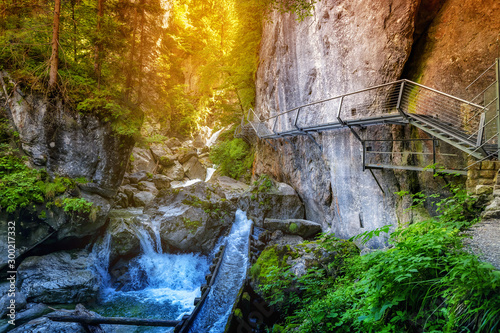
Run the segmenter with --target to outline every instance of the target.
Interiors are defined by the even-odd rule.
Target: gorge
[[[500,3],[495,0],[320,0],[221,0],[107,0],[63,2],[59,18],[56,1],[23,0],[0,3],[0,268],[0,332],[178,332],[222,332],[498,332],[500,319],[500,191],[497,118],[499,113]],[[486,129],[485,140],[493,134],[493,153],[482,161],[415,126],[391,123],[340,129],[284,138],[259,139],[246,119],[250,109],[262,120],[300,106],[404,78],[479,105],[493,131]],[[176,321],[178,328],[83,324],[52,321],[49,315],[140,318]],[[335,115],[337,107],[303,107],[300,124]],[[400,168],[364,170],[365,152],[383,152],[383,160]],[[388,105],[396,89],[377,99],[358,99],[363,103]],[[472,111],[467,102],[455,111],[465,124]],[[60,19],[59,49],[54,49],[55,18]],[[350,116],[371,116],[360,108],[349,108]],[[444,111],[435,107],[427,116],[443,119]],[[436,172],[442,168],[462,171],[458,176]],[[295,122],[292,113],[277,126],[287,126]],[[6,279],[15,271],[15,293]],[[427,167],[434,172],[415,172],[416,167]],[[51,75],[54,58],[60,67]],[[418,99],[417,89],[407,92]],[[197,303],[196,317],[189,318]],[[267,131],[276,130],[269,121]]]

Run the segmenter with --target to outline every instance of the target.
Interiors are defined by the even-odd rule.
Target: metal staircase
[[[479,161],[498,157],[500,143],[498,139],[500,126],[500,105],[499,101],[500,91],[499,81],[500,73],[500,58],[477,79],[473,83],[494,69],[496,81],[490,84],[470,102],[405,79],[305,104],[280,113],[267,111],[268,116],[261,119],[251,108],[246,118],[247,123],[255,132],[258,137],[271,143],[271,139],[286,139],[296,136],[307,136],[321,149],[314,137],[314,133],[345,128],[349,128],[363,146],[363,169],[379,169],[386,168],[415,170],[415,167],[368,163],[365,154],[373,154],[377,152],[367,150],[367,142],[383,141],[376,138],[363,138],[355,129],[364,128],[368,126],[384,124],[394,124],[415,126],[430,136],[433,141],[433,160],[436,161],[436,140],[441,140],[453,146]],[[452,173],[457,170],[447,170]],[[414,154],[423,154],[421,151]],[[378,152],[386,154],[390,152]]]

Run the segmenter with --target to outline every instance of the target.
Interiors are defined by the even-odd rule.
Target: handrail
[[[277,114],[263,119],[261,122],[264,122],[276,118],[280,116],[297,110],[301,108],[323,103],[337,99],[377,89],[393,85],[404,82],[413,84],[422,88],[429,90],[433,92],[447,97],[474,107],[483,108],[482,106],[446,93],[440,91],[426,86],[407,79],[401,79],[392,82],[374,86],[355,91],[316,101],[298,106],[287,110]]]
[[[360,93],[388,86],[404,81],[405,80],[398,80],[392,82],[376,86],[374,86],[360,90],[344,94],[313,102],[296,107],[275,115],[264,119],[263,122],[264,122],[269,120],[294,111],[300,108],[306,107],[314,105],[319,104],[333,100],[344,97]]]

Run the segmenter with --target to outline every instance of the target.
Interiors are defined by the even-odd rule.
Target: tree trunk
[[[53,23],[52,51],[50,62],[49,88],[53,88],[57,82],[58,66],[59,56],[58,58],[59,38],[59,31],[60,23],[59,25],[60,17],[61,0],[55,0],[54,16]]]
[[[145,42],[146,38],[144,28],[145,24],[144,19],[145,21],[145,16],[144,9],[141,13],[140,30],[141,28],[140,46],[139,44],[140,49],[139,53],[138,84],[137,90],[138,90],[137,102],[139,105],[142,101],[142,86],[143,68],[144,56]],[[141,1],[140,3],[141,7],[143,5],[143,1]]]
[[[98,0],[98,8],[97,31],[97,41],[95,49],[94,66],[94,72],[97,79],[98,86],[98,90],[100,88],[101,72],[101,55],[103,46],[102,43],[100,33],[101,35],[101,26],[103,15],[103,10],[104,0]]]
[[[127,66],[126,74],[125,93],[126,100],[130,100],[130,94],[132,86],[132,80],[134,68],[134,64],[136,44],[137,17],[138,13],[137,6],[135,9],[133,23],[133,28],[131,40],[129,59]]]

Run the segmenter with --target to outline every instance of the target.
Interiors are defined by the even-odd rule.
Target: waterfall
[[[91,256],[95,265],[93,267],[98,274],[101,278],[101,284],[106,287],[108,287],[110,283],[110,277],[108,272],[109,264],[110,251],[111,237],[111,233],[106,233],[104,237],[103,237],[95,243],[92,249]]]
[[[160,227],[146,215],[142,215],[142,210],[133,209],[114,211],[115,223],[123,223],[122,227],[132,232],[139,239],[142,253],[128,263],[128,272],[131,280],[120,291],[116,291],[111,285],[108,271],[110,247],[112,236],[109,231],[102,240],[94,245],[92,253],[96,263],[96,269],[107,283],[103,285],[99,304],[91,309],[102,315],[107,316],[135,317],[156,319],[179,320],[185,313],[189,313],[194,309],[193,300],[201,295],[200,287],[205,281],[204,277],[209,271],[209,261],[207,257],[197,254],[171,254],[163,253],[160,234]],[[119,332],[136,332],[136,328],[121,326]],[[166,332],[165,328],[148,328],[147,332]],[[165,211],[166,214],[175,212]],[[146,329],[140,328],[141,333]]]
[[[236,213],[236,218],[229,235],[226,239],[226,249],[222,261],[219,273],[207,297],[190,330],[190,333],[197,333],[201,332],[214,333],[222,333],[224,330],[239,291],[245,281],[247,270],[249,263],[248,253],[249,249],[249,237],[251,230],[252,221],[247,219],[245,212],[238,210]]]
[[[228,129],[232,126],[232,124],[228,126],[221,129],[217,131],[213,134],[211,136],[207,142],[206,141],[206,146],[209,147],[210,147],[215,143],[219,136],[222,132]]]
[[[205,182],[208,182],[211,178],[216,170],[215,164],[214,166],[210,168],[211,167],[207,168],[207,172]]]

